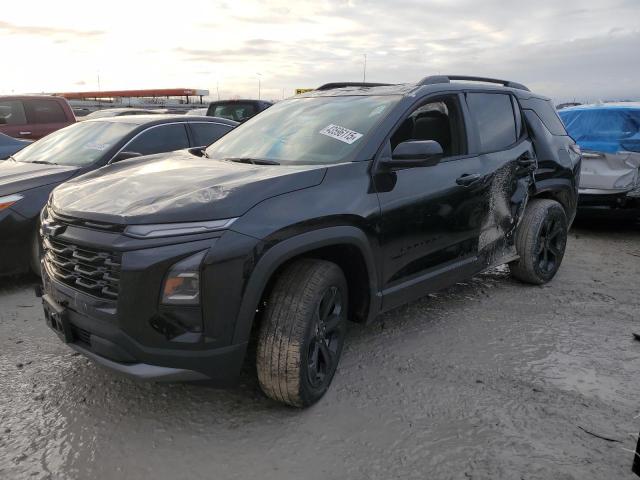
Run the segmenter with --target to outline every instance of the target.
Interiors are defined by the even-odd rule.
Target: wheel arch
[[[380,297],[377,285],[377,271],[368,238],[361,229],[349,226],[335,226],[300,234],[278,243],[266,251],[258,261],[252,272],[243,296],[232,342],[239,343],[248,341],[253,327],[256,310],[276,280],[280,271],[293,261],[300,258],[319,258],[331,261],[341,267],[347,279],[349,290],[350,318],[358,322],[366,322],[380,310]],[[368,288],[362,289],[354,289],[352,285],[363,284]]]
[[[540,182],[536,182],[536,186],[530,198],[531,199],[548,199],[553,200],[559,203],[565,211],[570,226],[576,214],[577,203],[576,192],[569,182],[547,180]]]

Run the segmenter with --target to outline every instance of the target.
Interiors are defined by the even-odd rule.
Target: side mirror
[[[412,140],[399,143],[392,152],[392,157],[384,160],[383,164],[392,168],[405,168],[429,166],[436,165],[441,159],[443,155],[443,150],[441,146],[438,142],[431,140],[422,141],[416,140]]]
[[[121,151],[108,163],[112,163],[132,158],[143,156],[142,154],[137,152],[131,151]]]
[[[204,156],[204,152],[206,148],[206,146],[200,146],[198,147],[193,147],[188,149],[188,152],[195,156],[199,157],[203,157]]]

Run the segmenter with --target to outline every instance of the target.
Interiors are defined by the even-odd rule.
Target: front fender
[[[300,234],[279,242],[265,250],[259,258],[252,272],[243,296],[233,338],[233,343],[243,343],[249,340],[255,313],[265,288],[274,272],[288,260],[319,248],[335,245],[351,245],[357,247],[361,252],[365,262],[369,279],[370,303],[369,310],[370,314],[374,314],[380,310],[381,295],[378,288],[377,271],[375,265],[374,256],[366,235],[361,229],[351,226],[333,226]]]

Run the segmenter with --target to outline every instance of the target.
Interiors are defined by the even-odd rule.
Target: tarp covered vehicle
[[[579,199],[579,207],[608,209],[613,208],[640,209],[640,103],[607,103],[574,107],[561,110],[559,114],[566,126],[567,130],[582,149],[583,159],[580,182]]]

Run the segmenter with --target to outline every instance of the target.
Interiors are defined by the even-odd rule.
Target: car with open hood
[[[57,131],[15,153],[7,160],[0,162],[0,275],[15,274],[31,270],[40,273],[39,215],[54,187],[68,180],[110,164],[134,157],[181,149],[193,148],[187,156],[199,155],[200,151],[196,147],[203,147],[213,142],[235,127],[236,122],[208,117],[190,117],[166,115],[113,117],[79,122]],[[118,201],[117,194],[113,200]]]
[[[625,102],[627,103],[604,103],[578,106],[564,109],[558,112],[569,133],[582,149],[583,162],[580,181],[579,200],[579,208],[592,213],[601,212],[610,215],[615,212],[637,216],[640,211],[640,103]]]
[[[251,118],[207,148],[200,158],[183,151],[119,162],[57,186],[42,213],[43,257],[43,303],[46,321],[66,344],[104,366],[135,378],[160,381],[210,379],[224,384],[238,376],[251,338],[257,338],[256,368],[260,385],[267,396],[300,408],[320,400],[334,377],[344,343],[347,320],[367,323],[383,312],[499,264],[508,264],[513,277],[531,284],[544,284],[552,279],[562,263],[569,227],[575,215],[580,154],[548,99],[515,82],[473,77],[433,76],[411,85],[332,84],[278,103]]]

